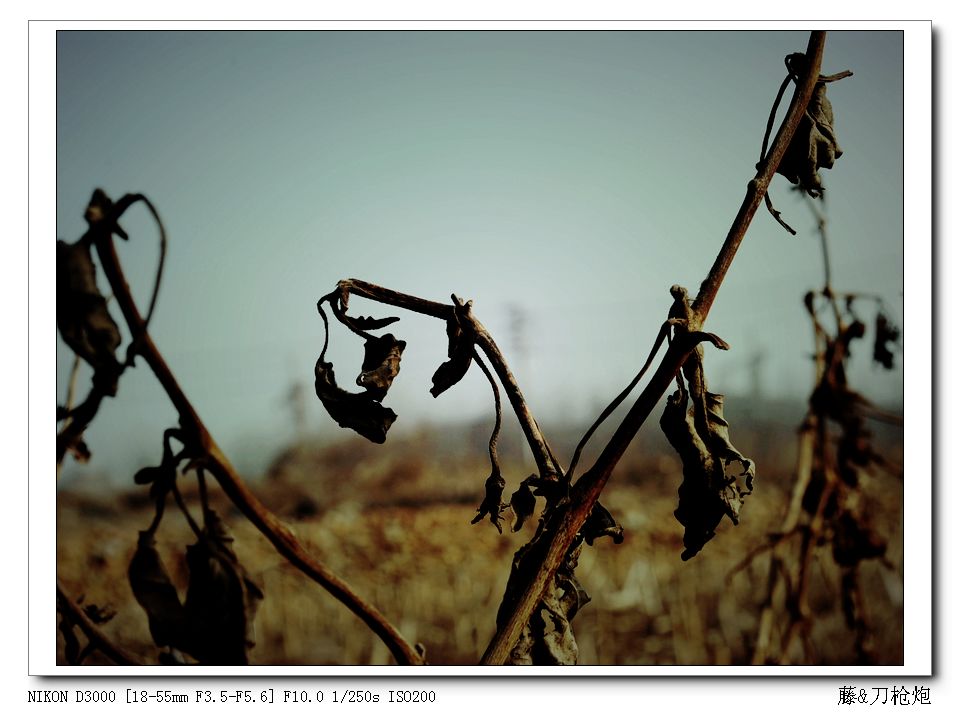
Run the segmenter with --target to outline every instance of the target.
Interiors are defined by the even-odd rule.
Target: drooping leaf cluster
[[[158,552],[153,530],[140,532],[138,545],[128,568],[128,577],[134,596],[148,616],[150,632],[155,644],[191,655],[201,664],[216,665],[244,665],[248,663],[248,652],[255,644],[254,618],[258,607],[264,596],[261,588],[239,562],[232,545],[233,539],[216,513],[208,510],[204,517],[204,526],[195,543],[186,547],[185,561],[190,574],[186,597],[182,600]]]
[[[694,557],[714,535],[721,519],[726,515],[736,526],[739,522],[743,500],[754,491],[755,464],[736,449],[730,440],[729,425],[723,414],[724,396],[707,391],[703,362],[703,350],[698,344],[691,352],[677,380],[678,390],[669,396],[660,421],[660,426],[671,445],[681,458],[683,466],[683,480],[678,491],[679,503],[674,515],[684,527],[682,561]],[[686,289],[675,286],[672,291],[675,301],[670,313],[674,326],[674,340],[689,339],[688,325],[692,319]],[[712,335],[709,340],[719,347],[727,348],[724,342]]]
[[[317,307],[328,333],[329,327],[323,305],[327,301],[338,320],[352,331],[365,339],[363,360],[356,384],[365,390],[359,393],[346,391],[337,384],[332,363],[326,361],[325,356],[329,334],[315,366],[315,391],[330,416],[342,427],[351,429],[374,443],[385,443],[387,433],[397,417],[396,413],[382,404],[394,379],[399,374],[401,355],[407,344],[388,333],[379,337],[371,335],[367,331],[380,329],[400,319],[393,317],[382,318],[354,317],[347,314],[349,293],[339,290],[319,300]]]
[[[858,663],[873,662],[873,630],[869,623],[869,597],[863,591],[860,569],[866,560],[879,560],[886,565],[887,540],[876,527],[876,513],[868,505],[863,476],[878,468],[890,472],[894,469],[873,446],[873,436],[867,426],[868,418],[878,415],[872,403],[849,385],[847,364],[855,345],[867,337],[867,325],[853,309],[859,299],[877,301],[873,357],[881,367],[892,369],[894,356],[890,345],[899,338],[899,329],[891,322],[878,299],[849,293],[843,303],[828,284],[821,292],[809,292],[803,300],[815,329],[817,378],[809,400],[809,409],[800,431],[800,452],[791,506],[781,532],[771,535],[772,556],[763,624],[781,623],[780,636],[770,628],[758,638],[753,663],[775,663],[796,657],[790,653],[799,643],[805,650],[812,626],[809,603],[809,571],[817,550],[826,550],[840,573],[839,603],[849,629],[853,632]],[[775,594],[783,593],[785,616],[779,620],[769,618],[778,607]],[[820,312],[828,314],[834,327],[821,320]],[[824,234],[824,221],[820,220],[820,232]],[[878,354],[877,345],[886,349]]]
[[[805,112],[779,165],[777,171],[812,197],[820,197],[823,191],[822,179],[819,173],[819,169],[832,169],[836,160],[842,156],[843,152],[838,143],[834,128],[834,114],[832,105],[826,94],[828,82],[850,74],[842,73],[834,78],[821,77],[815,85],[814,90]],[[805,55],[793,54],[786,58],[787,68],[793,78],[799,78],[804,71]]]
[[[232,665],[248,664],[248,651],[255,645],[254,618],[258,607],[264,596],[261,588],[241,564],[233,548],[234,540],[221,518],[207,503],[203,472],[204,458],[179,429],[170,429],[164,432],[163,456],[160,465],[141,468],[133,478],[137,484],[150,485],[150,494],[156,505],[156,513],[150,528],[140,532],[137,546],[128,569],[128,577],[134,596],[147,615],[151,635],[156,645],[170,650],[160,656],[171,663],[183,663],[181,654],[188,654],[201,664]],[[185,548],[184,560],[190,576],[185,599],[181,598],[157,549],[155,535],[162,519],[167,498],[172,493],[198,540]],[[176,485],[178,463],[189,458],[187,469],[196,470],[201,489],[203,524],[198,528],[186,508]],[[186,443],[184,449],[175,454],[171,445],[172,438]]]
[[[846,364],[851,354],[851,344],[866,337],[866,324],[856,317],[852,307],[857,296],[849,296],[846,302],[848,321],[840,321],[835,334],[831,334],[818,319],[815,293],[809,292],[804,301],[821,344],[819,378],[810,397],[810,410],[815,419],[832,422],[839,430],[835,450],[829,451],[822,445],[802,501],[803,508],[811,515],[822,514],[830,530],[834,559],[841,566],[853,567],[861,561],[883,556],[886,550],[886,543],[874,530],[870,517],[863,509],[858,494],[862,472],[874,466],[885,467],[885,461],[873,445],[873,436],[866,423],[872,406],[870,401],[848,384]],[[874,360],[887,369],[892,369],[894,355],[887,345],[899,338],[899,330],[878,306],[875,324]],[[878,344],[884,349],[881,355],[877,355]],[[839,478],[841,484],[832,479],[832,474]]]
[[[93,383],[105,395],[116,395],[121,366],[116,357],[116,352],[121,343],[120,330],[107,309],[107,302],[97,285],[96,270],[91,253],[91,242],[87,239],[82,239],[72,244],[57,240],[57,323],[61,336],[66,344],[94,370]]]

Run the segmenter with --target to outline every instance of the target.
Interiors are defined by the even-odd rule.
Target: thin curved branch
[[[660,348],[664,339],[668,337],[670,328],[670,321],[665,321],[661,328],[646,361],[640,370],[626,387],[602,412],[586,432],[576,447],[567,472],[567,478],[572,480],[582,451],[594,433],[606,419],[623,401],[636,386],[648,369]]]
[[[474,359],[487,379],[491,386],[494,398],[495,410],[495,424],[489,440],[488,450],[492,468],[496,474],[501,472],[497,450],[497,446],[502,423],[502,409],[499,389],[493,375],[474,348]]]
[[[500,665],[504,663],[556,571],[568,552],[580,528],[592,509],[617,463],[684,363],[695,347],[678,340],[671,344],[656,371],[593,466],[576,483],[571,492],[570,507],[541,537],[549,542],[540,569],[516,593],[520,594],[510,618],[499,628],[481,660],[483,665]],[[757,174],[749,183],[745,197],[716,259],[691,308],[690,332],[699,331],[707,317],[721,285],[751,222],[805,112],[818,78],[826,35],[824,31],[813,31],[806,52],[806,73],[796,85],[790,107],[770,150],[758,166]]]
[[[425,663],[422,654],[404,639],[398,631],[377,609],[362,598],[345,582],[305,548],[286,525],[263,505],[245,484],[208,431],[172,373],[144,326],[144,321],[135,303],[120,264],[112,238],[109,222],[99,222],[108,226],[91,227],[101,264],[132,334],[141,336],[137,351],[145,359],[179,414],[181,426],[208,457],[205,467],[218,481],[227,495],[241,511],[288,561],[320,585],[357,615],[387,646],[400,665],[419,665]],[[132,203],[128,195],[116,203],[119,208]]]

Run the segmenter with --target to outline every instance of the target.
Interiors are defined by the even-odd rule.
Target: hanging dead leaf
[[[624,538],[622,526],[615,520],[611,514],[600,502],[596,502],[581,528],[580,533],[588,545],[592,546],[596,539],[606,536],[611,537],[615,544],[621,544]]]
[[[470,322],[463,319],[470,313],[472,302],[463,303],[454,296],[454,317],[447,320],[446,329],[448,340],[448,360],[440,365],[432,377],[433,386],[430,391],[435,398],[448,389],[459,382],[466,374],[472,364],[474,349],[474,335],[466,329]]]
[[[383,406],[367,392],[358,394],[347,392],[337,386],[332,364],[324,361],[322,357],[316,362],[315,373],[315,387],[317,395],[332,418],[342,427],[349,428],[376,444],[385,442],[387,432],[398,416],[393,411]]]
[[[57,325],[64,342],[94,370],[93,383],[102,394],[112,396],[116,394],[121,367],[115,355],[121,341],[119,328],[109,313],[106,301],[100,292],[96,282],[96,270],[92,259],[89,242],[82,240],[72,244],[57,240]]]
[[[737,525],[743,498],[752,493],[755,474],[755,464],[734,448],[729,438],[729,425],[723,417],[723,395],[704,392],[704,403],[706,423],[698,429],[695,404],[688,409],[687,390],[678,390],[669,398],[660,422],[661,428],[683,462],[683,480],[678,491],[679,504],[674,516],[685,527],[683,561],[694,557],[714,535],[717,525],[725,514]]]
[[[873,360],[888,370],[892,370],[894,363],[894,355],[890,346],[896,345],[900,337],[900,330],[883,312],[879,311],[876,316],[873,355]]]
[[[372,337],[365,342],[365,355],[361,368],[361,372],[356,381],[357,385],[365,388],[369,396],[375,400],[382,401],[398,372],[402,352],[406,345],[405,341],[397,340],[393,335],[388,333],[381,337]]]
[[[480,505],[477,509],[477,515],[471,520],[471,524],[475,524],[481,521],[485,516],[489,515],[490,521],[502,534],[501,522],[503,509],[507,506],[501,501],[505,483],[504,479],[496,469],[485,481],[485,495]]]
[[[344,314],[345,319],[358,330],[367,331],[377,330],[385,327],[399,321],[399,317],[390,317],[378,318],[362,316],[349,316]]]
[[[523,481],[511,497],[510,504],[515,516],[515,522],[511,529],[512,532],[516,532],[521,529],[525,521],[533,515],[536,507],[536,499],[533,492],[530,487],[530,480],[536,478],[535,474],[531,476]]]
[[[156,548],[153,532],[143,531],[139,533],[138,545],[128,569],[128,577],[135,599],[147,613],[150,632],[155,644],[161,647],[179,645],[183,637],[185,614],[178,594]]]
[[[184,607],[188,632],[180,648],[193,656],[202,664],[233,665],[244,665],[248,663],[248,650],[255,645],[254,616],[264,594],[259,586],[252,580],[238,560],[232,548],[232,540],[225,527],[215,513],[207,512],[204,533],[197,543],[187,548],[187,564],[191,575]]]
[[[793,183],[798,185],[812,197],[819,197],[823,191],[822,182],[818,170],[822,168],[829,169],[833,167],[835,160],[843,154],[835,136],[833,108],[826,94],[826,84],[818,81],[805,113],[776,171]]]

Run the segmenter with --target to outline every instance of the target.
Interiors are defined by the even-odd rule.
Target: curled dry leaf
[[[698,429],[695,404],[688,409],[687,390],[678,390],[669,398],[660,422],[661,428],[683,462],[683,481],[678,491],[679,504],[674,516],[685,527],[683,561],[694,557],[714,535],[716,527],[725,514],[737,525],[743,499],[753,491],[755,464],[734,448],[729,437],[729,426],[723,416],[723,395],[704,392],[706,424]]]
[[[359,434],[375,443],[385,443],[387,432],[397,417],[393,410],[384,407],[368,392],[356,394],[348,392],[337,386],[332,364],[324,361],[322,357],[316,362],[315,373],[315,389],[317,395],[332,418],[342,427],[353,429]]]
[[[361,368],[361,372],[356,381],[357,385],[365,388],[369,396],[377,401],[382,401],[399,371],[401,355],[406,345],[405,341],[397,340],[393,335],[388,333],[381,337],[372,337],[365,342],[365,355]]]
[[[834,131],[834,115],[832,106],[826,94],[826,83],[817,82],[812,97],[777,171],[792,183],[797,185],[813,197],[818,197],[822,194],[823,188],[818,170],[822,168],[830,169],[843,152],[839,146]]]
[[[533,515],[536,507],[536,499],[533,492],[530,487],[530,481],[537,478],[534,474],[523,481],[511,497],[510,504],[515,516],[515,522],[510,531],[516,532],[520,530],[527,519]]]
[[[185,613],[176,589],[157,551],[153,532],[143,531],[139,533],[138,545],[128,569],[128,577],[135,599],[147,613],[150,632],[155,644],[161,647],[176,646],[182,642],[185,619]]]
[[[400,320],[399,317],[390,317],[378,318],[362,316],[350,316],[344,313],[344,318],[358,330],[369,331],[381,329]]]
[[[471,310],[472,302],[463,303],[455,298],[454,317],[447,320],[446,329],[448,340],[448,360],[439,366],[432,378],[433,386],[430,391],[435,398],[448,389],[459,382],[465,375],[471,366],[474,352],[474,335],[466,329],[468,322],[459,320],[461,316],[465,316]]]
[[[502,512],[506,505],[502,501],[502,495],[505,485],[505,480],[496,469],[485,481],[485,495],[480,505],[477,509],[477,515],[471,520],[471,524],[476,524],[488,515],[491,523],[502,533]]]
[[[181,649],[195,657],[201,664],[248,664],[248,650],[255,645],[254,617],[263,595],[261,588],[252,580],[238,560],[232,548],[233,540],[216,514],[208,511],[206,515],[204,533],[197,543],[187,547],[187,562],[190,578],[184,609],[186,617],[187,630]]]
[[[621,544],[624,539],[622,526],[615,520],[611,514],[600,502],[596,502],[581,528],[580,533],[588,545],[592,546],[596,539],[606,536],[611,537],[615,544]]]
[[[878,311],[876,316],[874,345],[873,350],[873,360],[888,370],[892,370],[894,358],[890,345],[898,343],[900,336],[900,330],[882,311]]]
[[[64,342],[82,359],[94,369],[93,383],[103,395],[116,395],[121,366],[115,355],[121,341],[119,328],[109,313],[106,300],[100,292],[96,282],[96,271],[88,242],[82,240],[72,244],[57,240],[57,325]]]

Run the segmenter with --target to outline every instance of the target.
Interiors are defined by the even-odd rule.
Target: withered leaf
[[[151,635],[156,645],[161,647],[179,645],[183,636],[185,613],[176,589],[157,551],[153,532],[143,531],[139,533],[138,545],[128,569],[128,577],[135,599],[147,613]]]
[[[896,344],[900,337],[900,331],[883,312],[878,312],[876,317],[873,356],[873,360],[888,370],[893,370],[894,355],[890,348],[890,344]]]
[[[502,514],[505,504],[501,502],[505,481],[498,471],[493,471],[485,482],[485,495],[480,505],[477,509],[477,515],[471,520],[471,524],[478,524],[485,516],[489,515],[490,521],[502,534]]]
[[[379,318],[360,316],[349,316],[344,313],[344,317],[358,330],[368,331],[377,330],[392,324],[400,320],[399,317],[389,317]]]
[[[381,337],[372,337],[365,342],[365,355],[361,368],[361,372],[356,381],[357,385],[365,388],[369,396],[378,401],[382,401],[399,370],[401,355],[406,345],[405,341],[397,340],[393,335],[388,333]]]
[[[533,515],[536,507],[536,499],[533,492],[530,487],[530,479],[535,478],[535,474],[523,481],[511,497],[510,504],[516,519],[511,531],[516,532],[520,530],[527,519]]]
[[[875,532],[864,516],[854,514],[846,509],[839,517],[835,524],[835,530],[833,542],[833,555],[837,564],[843,566],[854,566],[863,560],[881,557],[885,554],[887,545],[885,540]]]
[[[615,544],[623,543],[623,528],[613,517],[609,511],[600,503],[596,502],[581,528],[580,532],[587,544],[592,546],[595,540],[601,537],[610,536]]]
[[[387,432],[398,416],[393,411],[383,406],[367,392],[358,394],[350,393],[337,386],[332,364],[323,361],[322,357],[316,362],[315,373],[315,389],[318,397],[331,417],[342,427],[353,429],[362,436],[376,443],[385,443]]]
[[[706,424],[700,433],[696,425],[696,405],[687,410],[687,391],[681,390],[669,397],[659,424],[670,443],[679,454],[683,464],[683,480],[678,491],[679,504],[674,516],[685,528],[683,542],[685,547],[680,559],[688,560],[698,553],[713,536],[720,521],[725,514],[737,525],[744,497],[752,493],[756,466],[735,449],[729,440],[729,427],[723,416],[723,395],[705,392]]]
[[[166,464],[162,464],[158,466],[150,466],[144,467],[137,471],[134,476],[134,482],[139,485],[151,484],[157,482],[166,482],[170,480],[175,473],[175,469],[172,465]]]
[[[822,168],[830,169],[843,153],[837,142],[834,130],[834,117],[832,105],[826,95],[826,83],[818,82],[805,112],[777,170],[792,183],[798,185],[811,196],[818,197],[822,194],[823,188],[818,170]]]
[[[119,328],[109,313],[106,301],[100,292],[96,282],[96,271],[88,243],[81,241],[71,244],[57,240],[57,325],[64,342],[94,370],[94,384],[104,395],[116,395],[121,366],[114,355],[121,342]]]
[[[187,547],[187,562],[190,578],[184,609],[186,614],[187,632],[180,648],[193,656],[202,664],[243,665],[248,664],[248,649],[255,645],[254,616],[264,594],[239,562],[231,546],[233,540],[228,534],[225,526],[213,512],[207,512],[204,533],[197,543]]]
[[[474,337],[463,329],[459,320],[455,317],[447,321],[446,330],[448,338],[448,360],[440,365],[432,377],[433,388],[429,391],[435,398],[448,389],[459,382],[466,374],[472,363],[474,348]]]

